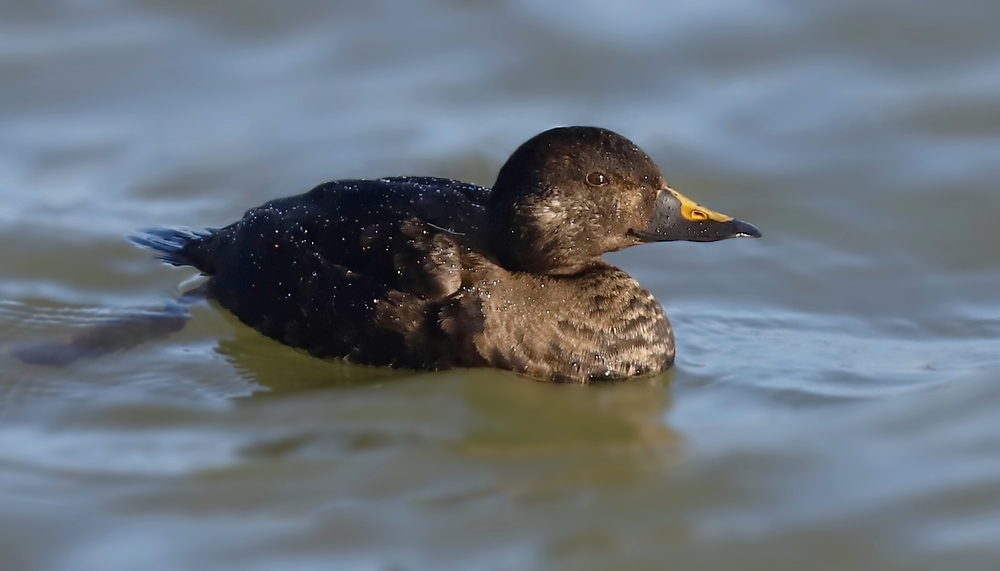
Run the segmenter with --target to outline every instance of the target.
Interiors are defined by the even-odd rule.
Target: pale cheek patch
[[[562,225],[566,218],[565,212],[560,201],[556,200],[539,208],[536,213],[536,217],[541,226],[548,228],[554,228]]]
[[[641,213],[646,211],[649,208],[643,204],[643,196],[641,192],[633,192],[621,193],[613,198],[613,216],[616,223],[624,223],[628,225],[635,225],[641,217]],[[609,234],[613,229],[609,228]]]

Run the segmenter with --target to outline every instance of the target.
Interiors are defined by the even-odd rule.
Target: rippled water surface
[[[684,1],[680,2],[376,1],[366,3],[66,0],[0,4],[0,552],[5,570],[347,569],[1000,569],[1000,3],[983,0],[894,2]],[[758,224],[764,239],[645,246],[610,256],[656,295],[673,319],[678,339],[678,366],[664,375],[611,386],[550,386],[492,370],[413,374],[318,362],[263,338],[214,306],[198,304],[183,332],[62,368],[23,364],[11,352],[129,312],[155,311],[197,282],[192,270],[165,267],[121,238],[133,228],[160,225],[218,226],[268,198],[299,192],[327,179],[407,174],[451,176],[489,185],[508,153],[531,134],[562,124],[595,124],[619,130],[652,154],[674,186],[706,205]]]

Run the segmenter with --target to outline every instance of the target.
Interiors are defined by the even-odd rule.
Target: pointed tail
[[[127,234],[126,238],[134,244],[142,247],[151,249],[159,253],[158,258],[175,266],[197,266],[197,262],[190,257],[188,246],[194,241],[198,241],[215,233],[216,229],[163,228],[159,227],[146,229]]]

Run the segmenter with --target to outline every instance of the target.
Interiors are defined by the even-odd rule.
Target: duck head
[[[761,233],[752,225],[700,206],[669,187],[657,165],[631,141],[609,130],[591,127],[562,127],[543,132],[521,145],[501,168],[488,205],[490,246],[500,263],[509,270],[554,275],[574,274],[596,263],[602,254],[642,243],[680,240],[706,242],[736,237],[760,237]]]

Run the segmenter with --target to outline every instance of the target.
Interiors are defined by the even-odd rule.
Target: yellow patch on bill
[[[717,222],[727,222],[733,219],[731,216],[721,214],[701,206],[672,189],[666,188],[681,202],[681,212],[684,218],[691,221],[698,221],[711,220]]]

